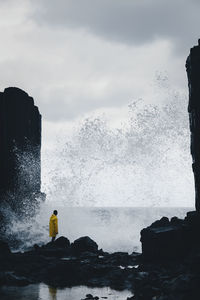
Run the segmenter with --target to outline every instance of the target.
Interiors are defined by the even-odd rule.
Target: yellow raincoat
[[[56,215],[52,214],[51,218],[50,216],[49,227],[49,236],[52,237],[56,237],[56,236],[58,233],[58,219]]]

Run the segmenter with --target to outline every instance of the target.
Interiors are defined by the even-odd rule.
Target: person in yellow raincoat
[[[57,210],[54,210],[52,216],[50,217],[49,226],[49,236],[52,237],[52,241],[53,243],[55,239],[57,234],[58,234],[58,221],[57,214],[58,214]]]

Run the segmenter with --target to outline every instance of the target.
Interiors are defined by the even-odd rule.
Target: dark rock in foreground
[[[59,248],[59,247],[68,249],[70,246],[70,241],[65,237],[62,236],[58,238],[58,240],[57,238],[53,244],[54,246]]]
[[[200,217],[199,213],[195,212],[188,212],[184,220],[179,219],[174,216],[169,222],[168,218],[164,217],[160,220],[155,222],[150,226],[146,228],[141,231],[141,237],[143,258],[156,260],[159,259],[178,259],[185,256],[195,249],[200,245],[200,237],[199,233],[200,223]]]
[[[73,252],[78,254],[79,253],[88,251],[89,252],[94,252],[98,251],[98,247],[97,243],[87,236],[83,237],[82,237],[74,241],[74,243],[72,245]]]
[[[127,289],[133,292],[132,300],[198,300],[200,277],[200,248],[198,243],[194,244],[192,249],[183,255],[175,259],[171,251],[169,256],[163,259],[163,255],[167,253],[166,249],[157,257],[152,258],[152,253],[158,253],[158,251],[152,252],[151,245],[147,246],[146,250],[151,249],[151,255],[147,257],[138,253],[134,253],[130,254],[122,252],[118,252],[110,254],[102,250],[98,250],[98,245],[88,237],[83,237],[76,241],[87,241],[96,247],[84,248],[78,251],[74,251],[74,243],[70,244],[69,240],[64,237],[60,237],[56,242],[47,244],[40,247],[35,245],[33,250],[23,253],[11,253],[6,245],[0,242],[0,249],[7,249],[6,251],[2,250],[2,255],[0,255],[0,285],[6,285],[21,286],[33,283],[38,283],[42,282],[54,287],[70,287],[80,285],[85,285],[91,287],[108,287],[118,290],[122,290]],[[165,239],[158,233],[158,241],[153,243],[153,247],[159,246],[160,251],[163,251],[160,245],[175,244],[175,252],[177,256],[176,239],[170,240],[171,230],[168,238],[167,230],[163,229],[173,226],[181,226],[187,222],[188,226],[194,226],[198,221],[195,214],[189,213],[185,220],[181,220],[174,218],[170,221],[165,218],[153,223],[149,228],[158,230],[152,232],[156,235],[160,227],[162,228]]]
[[[4,257],[5,256],[10,254],[11,252],[7,243],[3,241],[0,240],[0,256]]]
[[[61,237],[55,242],[40,247],[35,245],[33,250],[23,253],[5,253],[4,256],[0,256],[0,284],[3,285],[20,285],[19,286],[31,283],[37,283],[42,282],[55,287],[69,287],[79,285],[85,285],[93,287],[103,287],[108,286],[117,290],[132,289],[133,281],[137,266],[140,259],[140,255],[136,253],[130,254],[121,252],[110,254],[102,250],[98,250],[98,246],[92,239],[84,237],[77,240],[78,242],[70,244],[67,238]],[[74,250],[74,245],[82,241],[91,247],[82,247],[78,252]]]
[[[99,300],[99,297],[97,296],[93,296],[92,294],[88,294],[87,293],[86,298],[80,300]],[[105,297],[104,296],[104,298],[105,298]],[[106,296],[106,298],[107,298],[107,297]]]
[[[195,300],[199,299],[200,269],[200,215],[196,212],[188,212],[184,220],[174,217],[170,220],[165,217],[155,222],[150,226],[141,231],[142,252],[142,257],[138,268],[134,278],[134,293],[135,295],[133,299],[138,300],[147,300],[151,299],[162,300]]]

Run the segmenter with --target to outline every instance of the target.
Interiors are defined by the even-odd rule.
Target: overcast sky
[[[186,89],[185,59],[189,52],[189,48],[195,44],[199,36],[200,20],[199,16],[200,2],[192,0],[74,0],[0,0],[0,23],[1,37],[0,60],[0,84],[1,90],[8,86],[18,86],[34,97],[36,103],[39,107],[45,121],[49,122],[49,126],[55,122],[70,124],[83,117],[94,112],[108,111],[113,122],[123,118],[123,111],[133,99],[142,98],[146,101],[154,101],[152,83],[157,75],[167,76],[173,89]]]

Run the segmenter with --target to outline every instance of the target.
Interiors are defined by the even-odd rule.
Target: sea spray
[[[104,207],[68,207],[58,206],[58,218],[59,236],[65,236],[72,242],[79,237],[87,235],[97,242],[99,247],[108,252],[121,251],[132,253],[134,251],[141,251],[140,238],[140,230],[148,226],[157,219],[166,216],[170,218],[175,215],[181,218],[185,217],[187,211],[192,208],[158,208],[117,207],[112,207],[108,208]],[[53,210],[54,206],[45,204],[42,204],[40,212],[33,218],[25,221],[13,218],[13,221],[10,225],[9,229],[13,236],[19,240],[18,244],[12,244],[12,249],[23,251],[32,248],[35,243],[42,245],[50,241],[48,229],[49,218]]]
[[[42,204],[40,209],[34,218],[18,219],[12,218],[11,224],[8,230],[20,238],[25,249],[36,242],[40,244],[48,241],[48,228],[49,216],[55,208],[59,210],[59,234],[65,235],[72,240],[83,235],[89,235],[107,250],[130,250],[139,247],[139,233],[142,228],[149,225],[153,219],[158,218],[154,210],[146,208],[140,211],[131,209],[133,215],[129,219],[121,207],[127,207],[184,206],[191,206],[193,202],[193,182],[189,151],[189,136],[188,121],[186,109],[186,96],[169,88],[166,79],[163,93],[163,80],[159,81],[159,88],[162,92],[162,104],[156,105],[146,103],[141,99],[131,102],[128,107],[129,111],[129,119],[118,128],[111,128],[105,118],[98,116],[86,118],[76,126],[71,134],[66,133],[61,136],[57,133],[55,146],[50,149],[43,149],[42,158],[42,187],[47,196],[46,203]],[[29,168],[29,163],[25,163],[20,171],[27,176],[27,172],[34,170],[34,168]],[[169,215],[181,216],[180,212],[174,209]],[[112,211],[106,206],[118,207],[120,208]],[[84,207],[100,207],[96,211],[89,208],[81,208]],[[160,92],[155,94],[155,98],[161,96]],[[30,156],[27,160],[32,161]],[[116,232],[121,232],[118,236]]]
[[[61,136],[54,148],[47,152],[43,152],[42,161],[43,175],[42,180],[43,188],[47,195],[47,202],[69,206],[176,206],[188,206],[193,204],[193,181],[190,164],[188,119],[183,104],[185,100],[184,95],[171,93],[172,100],[164,105],[156,105],[144,104],[144,100],[133,101],[129,106],[129,120],[120,128],[111,129],[105,119],[96,117],[87,118],[74,130],[73,134]]]

